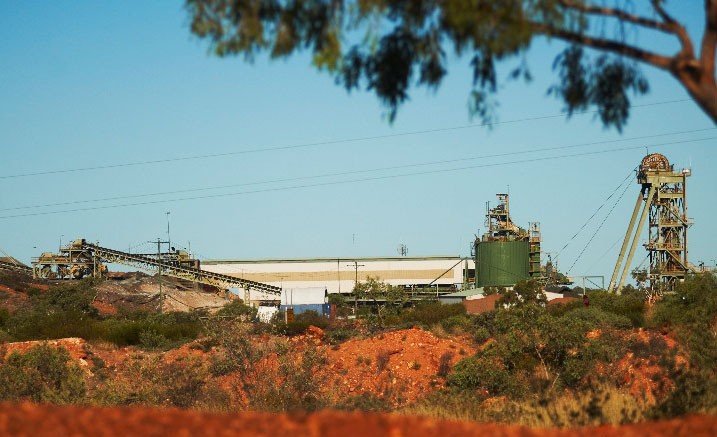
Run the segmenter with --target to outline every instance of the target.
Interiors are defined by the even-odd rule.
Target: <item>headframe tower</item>
[[[687,215],[686,178],[692,174],[688,168],[677,173],[663,154],[650,154],[645,156],[637,170],[637,181],[641,187],[613,274],[607,291],[621,292],[646,218],[649,220],[647,241],[644,245],[648,252],[649,264],[648,278],[652,293],[657,294],[666,291],[673,291],[677,282],[683,280],[690,270],[688,260],[687,231],[691,224]],[[627,259],[617,283],[618,274],[631,239]],[[639,220],[635,229],[635,223],[639,213]]]

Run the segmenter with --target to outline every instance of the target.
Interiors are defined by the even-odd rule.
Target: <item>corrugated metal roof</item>
[[[219,259],[201,260],[201,264],[211,264],[262,263],[293,263],[302,262],[306,263],[315,262],[321,262],[378,261],[409,261],[452,260],[456,261],[461,260],[470,260],[472,259],[460,256],[418,256],[410,257],[407,256],[403,257],[345,257],[305,258],[264,259]]]

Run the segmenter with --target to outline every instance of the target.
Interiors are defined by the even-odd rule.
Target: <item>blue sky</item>
[[[399,243],[408,246],[408,255],[467,255],[475,233],[483,232],[485,203],[510,187],[512,213],[516,223],[541,222],[545,251],[556,253],[570,241],[559,257],[559,267],[573,274],[610,275],[638,188],[635,180],[580,259],[575,261],[619,194],[613,197],[573,241],[572,236],[638,164],[646,150],[663,153],[678,167],[691,165],[693,172],[688,184],[689,215],[696,222],[690,230],[690,261],[714,264],[716,239],[712,224],[717,211],[714,200],[717,129],[672,77],[645,67],[652,88],[648,95],[632,100],[636,106],[623,133],[605,130],[592,113],[565,119],[560,102],[545,94],[555,77],[549,68],[560,44],[536,41],[527,57],[534,79],[530,84],[511,82],[499,91],[499,123],[489,130],[468,116],[467,101],[471,78],[467,59],[452,59],[448,76],[437,92],[416,89],[390,125],[375,97],[365,92],[346,93],[329,76],[311,69],[307,55],[271,62],[261,57],[252,65],[236,58],[218,59],[209,55],[206,43],[191,36],[182,2],[4,2],[0,3],[0,146],[0,248],[24,262],[71,239],[83,237],[115,249],[151,250],[147,241],[166,236],[167,211],[175,247],[188,247],[202,258],[253,258],[393,256]],[[691,0],[681,17],[698,35],[701,3]],[[597,143],[589,146],[539,152],[535,149]],[[560,156],[629,147],[633,149],[569,157]],[[662,47],[670,47],[671,41],[649,38]],[[637,265],[645,256],[641,247],[634,258]],[[166,163],[122,165],[163,159]],[[98,167],[107,168],[67,172],[63,170]],[[534,162],[508,163],[536,158]],[[176,160],[207,155],[221,156]]]

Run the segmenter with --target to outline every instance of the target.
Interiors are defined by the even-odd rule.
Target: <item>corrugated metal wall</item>
[[[518,281],[528,278],[529,274],[528,251],[528,241],[510,241],[506,242],[494,241],[478,242],[476,249],[476,267],[477,287],[490,286],[512,286]]]

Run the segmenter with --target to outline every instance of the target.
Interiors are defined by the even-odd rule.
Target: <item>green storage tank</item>
[[[517,241],[485,241],[477,242],[475,253],[476,275],[477,287],[492,286],[511,286],[521,280],[529,278],[529,252],[528,241],[524,240]]]

